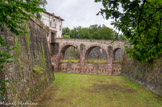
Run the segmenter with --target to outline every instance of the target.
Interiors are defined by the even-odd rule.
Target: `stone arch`
[[[122,61],[123,60],[123,56],[124,52],[121,48],[116,48],[115,50],[114,48],[113,55],[113,60],[116,61]]]
[[[105,48],[99,45],[90,45],[90,46],[86,48],[85,53],[85,60],[87,58],[89,54],[93,49],[98,47],[104,51],[106,55],[106,59],[107,61],[109,57],[108,53]]]
[[[59,52],[62,54],[62,58],[64,58],[66,50],[71,47],[74,47],[77,51],[78,56],[79,55],[79,51],[78,46],[74,44],[68,44],[70,43],[66,44],[68,43],[64,44],[63,43],[62,47],[61,47]]]

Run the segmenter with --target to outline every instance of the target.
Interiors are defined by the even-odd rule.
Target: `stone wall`
[[[70,63],[59,63],[59,70],[57,71],[61,72],[76,73],[91,74],[97,74],[112,75],[120,75],[121,71],[121,64],[113,64],[113,69],[112,71],[114,72],[109,72],[108,68],[107,63],[85,63],[84,68],[84,72],[80,72],[80,63],[68,62]]]
[[[132,80],[148,89],[162,96],[162,55],[151,63],[147,64],[142,64],[137,61],[136,61],[132,59],[127,57],[129,56],[125,55],[123,60],[122,69],[122,75],[124,75],[128,77]]]
[[[106,60],[107,59],[106,52],[102,49],[98,47],[93,48],[88,54],[87,53],[86,59],[101,59]]]
[[[71,59],[79,59],[79,53],[78,53],[76,48],[74,47],[71,47],[67,48],[64,54],[63,60],[64,59],[68,60]]]
[[[10,81],[6,84],[8,88],[9,87],[7,90],[6,100],[10,102],[18,101],[25,102],[29,101],[28,102],[32,101],[37,97],[39,96],[42,91],[46,89],[49,84],[54,80],[53,70],[52,70],[50,54],[49,51],[46,38],[46,34],[48,33],[48,28],[45,27],[39,20],[35,19],[31,19],[31,20],[27,22],[28,27],[29,31],[29,34],[18,36],[16,36],[8,31],[4,33],[0,33],[2,35],[6,38],[6,42],[13,47],[16,46],[17,48],[10,53],[14,56],[12,63],[8,64],[5,65],[5,70],[4,68],[5,75],[5,79]]]

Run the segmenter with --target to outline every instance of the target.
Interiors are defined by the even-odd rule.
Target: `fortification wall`
[[[126,55],[124,55],[124,58],[122,66],[122,72],[121,74],[126,76],[137,83],[154,92],[162,96],[162,55],[160,56],[158,57],[160,58],[155,59],[152,63],[142,64],[137,61],[130,58]]]
[[[39,20],[35,19],[31,19],[31,20],[27,22],[28,27],[29,31],[29,34],[19,36],[15,36],[8,30],[4,33],[0,33],[4,37],[7,39],[6,43],[14,47],[18,47],[10,53],[14,56],[13,61],[14,62],[5,65],[5,70],[4,68],[3,73],[5,73],[4,78],[9,81],[6,85],[8,88],[6,92],[6,96],[5,100],[9,102],[13,102],[17,101],[24,102],[28,102],[32,101],[37,97],[39,96],[41,92],[45,90],[48,85],[52,82],[53,82],[54,78],[53,72],[51,64],[51,60],[48,47],[46,37],[47,32],[48,34],[48,28],[45,27]]]

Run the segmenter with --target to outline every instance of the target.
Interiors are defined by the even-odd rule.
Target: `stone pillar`
[[[51,43],[52,49],[51,47],[51,52],[49,53],[52,53],[52,58],[51,59],[52,65],[54,68],[54,72],[59,72],[59,62],[61,58],[62,60],[63,56],[63,55],[60,48],[60,44],[56,42],[55,41],[52,45]]]
[[[59,63],[60,59],[64,58],[63,57],[62,53],[59,52],[59,53],[51,58],[52,66],[54,66],[54,72],[59,72]]]
[[[112,63],[113,57],[113,50],[111,46],[108,46],[108,56],[107,61],[108,59],[107,67],[108,71],[108,75],[112,75],[113,73]]]
[[[85,63],[85,46],[86,45],[82,44],[80,46],[80,73],[84,73]]]
[[[73,71],[70,70],[72,70],[72,66],[71,62],[69,63],[67,63],[67,71],[65,71],[69,73]]]
[[[51,56],[53,57],[53,56],[58,54],[59,50],[59,43],[53,42],[55,43],[50,43],[50,48],[49,48]]]

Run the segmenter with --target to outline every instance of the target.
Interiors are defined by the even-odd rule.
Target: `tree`
[[[45,7],[45,6],[47,3],[47,1],[45,0],[40,0],[39,3],[39,5]]]
[[[70,37],[70,35],[63,35],[63,38],[69,39]]]
[[[151,61],[156,58],[156,57],[162,53],[162,1],[160,0],[95,0],[95,2],[102,2],[104,8],[100,10],[99,14],[106,16],[106,19],[113,18],[115,21],[112,23],[116,29],[117,28],[120,32],[121,30],[125,36],[132,46],[128,47],[126,49],[129,55],[138,60],[142,62]]]
[[[88,28],[82,28],[79,33],[80,33],[82,39],[89,39],[87,38],[91,39],[87,36],[90,35],[89,30]]]
[[[99,32],[99,37],[97,38],[104,40],[113,40],[114,39],[113,30],[107,27],[103,27],[99,30],[98,34]]]
[[[90,25],[89,30],[90,32],[89,39],[100,39],[100,36],[99,31],[101,28],[101,26],[96,24],[94,25]]]
[[[78,36],[77,37],[78,33],[78,32],[76,28],[75,28],[71,30],[70,33],[70,38],[77,38]]]
[[[111,29],[105,26],[106,25],[101,26],[96,24],[97,25],[91,25],[87,28],[88,27],[84,27],[84,28],[80,26],[78,27],[76,27],[71,30],[67,27],[65,28],[63,28],[63,35],[70,35],[70,38],[74,38],[87,39],[95,39],[102,40],[100,39],[105,40],[113,40],[115,37],[115,32]]]
[[[47,2],[46,0],[38,0],[38,5],[41,6],[46,7],[44,6],[48,3]],[[31,2],[33,0],[24,0],[27,2]]]
[[[65,29],[64,27],[62,31],[63,35],[70,35],[70,29],[68,27],[65,27]]]

